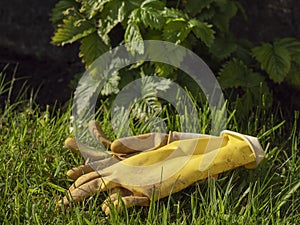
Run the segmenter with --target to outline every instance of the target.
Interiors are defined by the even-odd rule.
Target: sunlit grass
[[[300,220],[299,213],[300,164],[299,153],[300,134],[299,129],[299,113],[295,111],[293,120],[286,121],[279,108],[276,113],[258,109],[250,115],[247,121],[237,121],[233,112],[228,112],[227,128],[239,132],[259,137],[267,157],[255,170],[248,170],[241,168],[222,174],[217,181],[212,179],[195,184],[182,191],[153,203],[148,207],[136,207],[125,209],[119,213],[114,209],[108,218],[101,210],[101,204],[107,194],[101,193],[93,196],[65,211],[59,212],[56,208],[56,201],[65,194],[64,189],[69,187],[71,183],[65,176],[65,171],[82,163],[80,158],[63,149],[63,141],[68,138],[71,112],[70,108],[62,112],[56,107],[42,111],[34,103],[34,99],[25,99],[20,96],[15,103],[6,101],[6,105],[1,109],[0,122],[0,223],[5,224],[298,224]],[[112,139],[113,137],[109,119],[109,110],[103,105],[100,110],[102,120],[101,125]],[[0,83],[1,95],[6,96],[12,86],[1,81],[4,76],[1,72]],[[200,119],[209,123],[208,109],[202,108]],[[146,130],[142,123],[136,129]],[[174,118],[167,117],[166,121],[172,122]],[[203,131],[207,127],[203,124]]]

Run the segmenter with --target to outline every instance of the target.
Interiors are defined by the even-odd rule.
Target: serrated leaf
[[[216,13],[217,13],[214,7],[210,7],[208,8],[204,8],[201,13],[202,14],[199,14],[195,17],[199,20],[202,21],[206,21],[210,20],[210,22]]]
[[[228,57],[235,51],[237,50],[237,44],[233,41],[223,38],[216,38],[211,46],[211,47],[209,50],[212,54],[220,60],[223,60]]]
[[[163,26],[165,18],[163,17],[162,12],[164,7],[164,3],[159,1],[153,1],[149,2],[145,1],[147,2],[145,5],[145,2],[141,5],[140,12],[139,11],[141,21],[142,21],[146,28],[147,27],[149,26],[152,29],[161,29],[162,25]]]
[[[119,108],[124,110],[117,109],[122,114],[118,117],[122,118],[123,111],[128,107],[127,104],[129,99],[132,103],[130,106],[130,115],[134,118],[143,120],[147,120],[154,116],[161,111],[161,105],[158,99],[158,93],[162,91],[166,91],[170,88],[171,81],[167,79],[159,79],[155,76],[146,76],[143,74],[141,74],[141,79],[136,80],[136,82],[130,84],[132,85],[125,86],[122,90],[125,93],[133,93],[128,95],[119,95],[117,100]],[[125,103],[123,106],[122,103]],[[119,120],[121,123],[121,119]]]
[[[185,7],[186,11],[193,16],[195,16],[197,14],[201,14],[201,13],[204,8],[208,8],[210,5],[214,0],[200,0],[202,1],[196,0],[188,0],[187,2],[186,0]]]
[[[111,94],[116,94],[120,91],[119,90],[118,86],[120,78],[119,75],[119,73],[117,72],[114,73],[113,72],[110,78],[109,78],[103,87],[101,91],[101,95],[106,96],[110,95]]]
[[[219,9],[215,14],[212,20],[213,20],[214,25],[220,30],[224,32],[228,32],[231,18],[235,16],[238,10],[238,8],[235,2],[231,1],[215,0],[215,2]]]
[[[175,68],[173,66],[166,64],[158,62],[156,62],[154,63],[155,67],[155,73],[162,77],[170,77],[170,75],[174,72]],[[173,79],[176,77],[172,76]]]
[[[59,24],[67,15],[66,14],[67,10],[69,10],[73,8],[77,8],[78,6],[78,4],[72,0],[60,0],[54,7],[52,10],[51,15],[51,19],[50,17],[51,22],[55,25]]]
[[[96,32],[93,33],[85,37],[81,40],[80,52],[79,55],[83,60],[87,67],[93,63],[97,58],[109,50],[109,47],[105,44],[101,38]]]
[[[240,39],[235,42],[237,46],[237,47],[233,55],[235,57],[240,59],[248,65],[252,63],[253,62],[253,58],[250,49],[253,48],[253,43],[248,40],[242,39]]]
[[[163,12],[163,16],[167,18],[183,18],[187,19],[188,17],[187,15],[180,10],[172,8],[165,8],[165,10]]]
[[[291,68],[285,79],[285,81],[286,81],[296,87],[300,88],[300,61],[298,65],[297,63],[292,63]]]
[[[63,45],[74,42],[94,32],[96,29],[95,25],[92,22],[84,20],[79,20],[79,18],[71,16],[67,17],[69,18],[63,20],[63,25],[57,29],[53,37],[52,38],[52,42],[55,44],[59,45]]]
[[[134,55],[137,51],[137,53],[142,54],[144,53],[144,45],[142,36],[140,32],[139,26],[134,22],[129,22],[126,29],[124,38],[127,50],[131,52]]]
[[[291,56],[300,56],[300,41],[298,39],[289,37],[288,38],[284,38],[276,40],[274,41],[279,45],[281,45],[287,48],[288,51],[290,52]]]
[[[128,13],[125,6],[125,2],[123,1],[118,0],[114,0],[105,4],[104,8],[101,14],[101,18],[99,22],[100,24],[100,31],[101,35],[108,34],[117,24],[122,22]]]
[[[106,3],[110,1],[111,0],[83,0],[82,3],[82,5],[80,9],[80,13],[86,14],[88,19],[94,18],[96,14],[102,11],[103,7]]]
[[[171,74],[174,70],[174,68],[179,68],[183,60],[186,55],[186,51],[182,51],[182,49],[177,47],[176,45],[171,45],[166,42],[162,43],[161,43],[160,47],[148,45],[147,52],[145,53],[155,59],[162,59],[157,61],[160,61],[158,62],[154,62],[150,63],[153,65],[154,63],[155,67],[155,72],[160,75],[164,77],[165,77]],[[160,63],[163,62],[163,61],[169,63],[169,64]]]
[[[250,70],[242,61],[235,59],[234,59],[224,64],[219,74],[218,80],[222,88],[229,88],[246,87],[250,88],[252,87],[259,86],[261,82],[265,82],[263,76]]]
[[[215,31],[212,29],[212,25],[209,24],[205,22],[201,22],[201,21],[195,19],[191,19],[189,22],[189,26],[190,26],[193,32],[196,36],[198,38],[203,42],[204,42],[206,46],[210,47],[213,42],[215,37],[214,36]]]
[[[286,47],[277,42],[272,43],[274,44],[266,43],[263,44],[263,45],[256,47],[252,49],[252,52],[257,61],[261,63],[261,68],[267,72],[269,76],[273,81],[278,83],[282,82],[287,75],[290,69],[291,65],[291,57],[289,52]]]
[[[178,18],[174,19],[171,19],[167,21],[164,27],[163,32],[163,36],[164,40],[172,42],[176,44],[179,44],[185,40],[189,33],[190,33],[191,29],[188,22],[183,18]]]
[[[237,95],[238,99],[235,103],[236,104],[236,108],[241,115],[248,115],[249,111],[254,107],[258,105],[262,107],[270,107],[272,100],[272,96],[266,83],[262,75],[254,72],[245,65],[241,60],[234,59],[224,64],[219,74],[218,80],[222,88],[236,88],[238,91]]]

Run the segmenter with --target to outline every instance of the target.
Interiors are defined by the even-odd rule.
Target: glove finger
[[[73,180],[75,180],[79,178],[79,177],[83,175],[94,171],[94,169],[88,164],[84,165],[82,165],[74,168],[68,171],[67,172],[67,177]]]
[[[111,144],[111,143],[106,136],[102,130],[100,126],[97,121],[93,120],[92,120],[90,121],[89,122],[88,127],[91,134],[97,141],[101,143],[107,148],[109,148]]]
[[[96,161],[94,161],[87,164],[96,171],[100,171],[114,164],[119,162],[120,160],[119,158],[115,157],[112,157],[104,159]]]
[[[211,135],[195,133],[192,133],[180,132],[173,131],[169,133],[169,138],[168,143],[169,143],[179,140],[191,139],[200,138],[211,137]]]
[[[83,157],[86,161],[86,163],[93,161],[96,161],[101,160],[107,158],[109,153],[108,152],[98,151],[97,151],[89,146],[83,144],[78,141],[74,138],[67,138],[65,141],[64,146],[69,149],[75,154],[80,155],[84,156]]]
[[[123,189],[127,191],[127,193],[125,192],[126,193],[119,192],[121,193],[115,193],[109,196],[103,203],[101,207],[107,217],[110,214],[112,206],[117,208],[119,212],[122,208],[123,204],[124,204],[126,208],[128,208],[134,206],[149,206],[150,202],[149,198],[144,196],[135,196],[129,193],[131,193],[131,192],[125,189]]]
[[[71,192],[76,189],[79,188],[85,184],[91,181],[101,177],[99,173],[95,171],[91,171],[91,172],[84,174],[77,178],[74,183],[70,186],[69,191],[71,191]]]
[[[110,213],[110,208],[111,206],[118,207],[118,210],[120,210],[122,205],[120,204],[119,197],[123,198],[121,197],[130,196],[134,194],[130,191],[124,188],[120,187],[117,188],[113,189],[110,196],[106,198],[104,202],[103,201],[101,208],[103,209],[101,210],[105,212],[105,215],[109,215]]]
[[[67,177],[74,180],[78,179],[81,176],[90,173],[90,172],[103,170],[103,169],[108,167],[120,161],[120,159],[116,157],[111,157],[109,158],[103,159],[95,161],[90,162],[90,163],[73,168],[67,172]]]
[[[98,178],[99,179],[94,179],[86,183],[85,183],[79,187],[68,191],[68,195],[63,198],[63,199],[59,201],[57,205],[59,209],[61,209],[63,205],[67,207],[72,202],[77,202],[81,201],[85,198],[90,196],[98,192],[99,192],[103,191],[105,186],[102,179]]]
[[[80,154],[79,152],[79,148],[75,139],[73,138],[67,138],[64,143],[64,147],[71,150],[74,154]]]
[[[168,136],[167,134],[161,133],[147,133],[149,134],[144,134],[140,135],[121,138],[116,140],[112,142],[111,147],[111,151],[115,153],[127,154],[139,152],[144,151],[148,151],[156,149],[167,144]]]

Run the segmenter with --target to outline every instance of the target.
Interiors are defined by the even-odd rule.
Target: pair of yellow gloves
[[[188,133],[172,132],[168,134],[158,133],[152,133],[118,139],[112,142],[108,141],[97,122],[93,120],[89,124],[89,130],[93,137],[109,149],[107,152],[93,150],[88,146],[84,145],[72,138],[68,138],[65,142],[65,146],[73,151],[81,154],[85,159],[85,164],[68,171],[67,176],[75,181],[68,190],[68,195],[58,202],[60,209],[63,205],[66,207],[72,202],[77,202],[98,192],[109,191],[110,195],[102,205],[102,210],[108,215],[112,206],[121,208],[121,200],[127,208],[135,205],[142,206],[146,206],[150,204],[150,200],[157,200],[182,190],[195,182],[211,176],[216,176],[221,173],[235,168],[240,166],[244,166],[249,169],[256,167],[265,156],[257,138],[230,131],[225,130],[218,136]]]

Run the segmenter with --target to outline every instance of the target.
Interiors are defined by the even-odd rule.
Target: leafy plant
[[[265,99],[272,103],[272,95],[269,89],[270,84],[275,83],[288,82],[300,88],[300,77],[298,73],[300,66],[300,43],[297,39],[291,38],[276,39],[271,43],[263,43],[257,46],[247,40],[238,40],[230,30],[230,23],[239,11],[246,19],[246,11],[237,0],[184,0],[180,1],[138,0],[60,0],[53,9],[51,19],[56,31],[52,39],[52,44],[63,45],[80,41],[80,57],[88,68],[94,60],[107,51],[120,44],[129,44],[128,50],[133,54],[139,54],[144,52],[143,40],[163,40],[187,47],[196,53],[208,63],[210,67],[218,76],[221,86],[230,93],[238,108],[246,114],[255,106],[267,107]],[[128,74],[138,74],[139,78],[143,76],[143,71],[150,66],[152,70],[146,75],[159,75],[176,81],[192,90],[196,90],[195,84],[182,78],[183,74],[172,66],[156,62],[145,62],[119,72],[102,94],[109,95],[116,93],[131,80]],[[247,105],[245,108],[239,104]]]
[[[278,39],[271,43],[264,43],[260,46],[258,46],[252,49],[252,52],[254,56],[260,64],[262,70],[264,70],[273,81],[279,83],[285,80],[289,81],[295,85],[300,87],[300,76],[299,72],[300,64],[300,41],[294,38],[284,38],[282,39]]]

